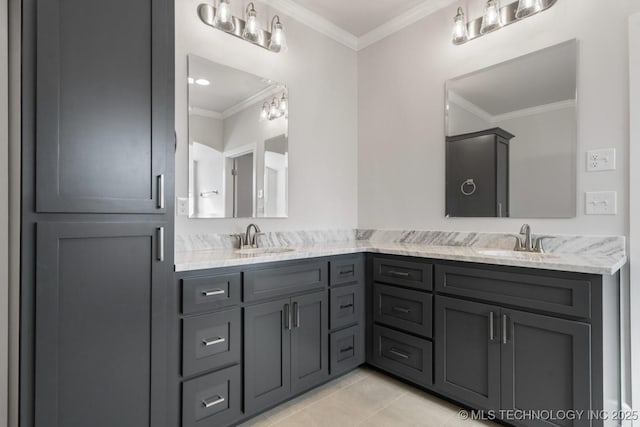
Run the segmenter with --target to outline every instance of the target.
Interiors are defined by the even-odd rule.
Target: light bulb
[[[246,20],[244,30],[242,36],[244,39],[254,43],[262,44],[262,30],[258,24],[256,12],[253,3],[249,3],[246,10]]]
[[[536,13],[542,10],[542,4],[541,0],[519,0],[518,6],[516,14],[516,18],[519,19],[523,18]]]
[[[468,39],[468,31],[464,13],[460,6],[454,19],[453,40],[453,44],[460,44],[465,43]]]
[[[278,106],[278,100],[274,97],[270,106],[269,117],[270,119],[274,119],[280,117],[280,112]]]
[[[279,109],[282,114],[287,114],[288,110],[288,99],[286,93],[287,92],[284,92],[281,97],[279,103]]]
[[[267,120],[269,119],[269,115],[270,105],[268,102],[264,102],[262,107],[260,116],[261,120]]]
[[[485,7],[485,11],[483,16],[482,23],[480,31],[482,35],[483,34],[490,32],[499,28],[503,25],[500,12],[500,7],[499,0],[488,0]]]
[[[235,29],[235,25],[233,21],[233,17],[231,12],[231,8],[228,0],[220,0],[216,13],[214,20],[214,26],[225,31],[229,32],[233,32]]]
[[[271,36],[269,44],[269,49],[275,52],[286,50],[286,40],[284,32],[283,26],[280,22],[279,16],[276,15],[272,20],[271,31]]]
[[[210,81],[206,79],[202,78],[198,78],[200,79],[195,80],[195,82],[197,85],[204,86],[208,86],[210,85]]]

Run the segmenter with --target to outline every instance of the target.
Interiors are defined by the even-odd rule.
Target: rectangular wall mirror
[[[188,55],[189,177],[189,218],[221,218],[288,217],[288,93],[285,85],[193,55]]]
[[[577,130],[577,41],[571,40],[446,82],[446,216],[454,217],[572,218],[576,216]]]

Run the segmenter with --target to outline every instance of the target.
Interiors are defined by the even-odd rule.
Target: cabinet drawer
[[[348,371],[364,363],[365,361],[365,344],[362,324],[356,326],[332,333],[330,337],[330,372],[332,376]]]
[[[374,365],[400,376],[420,385],[431,387],[433,380],[432,345],[431,341],[418,338],[374,324],[373,331],[374,356],[373,359]]]
[[[330,291],[330,329],[336,329],[348,326],[356,323],[361,322],[363,313],[364,297],[362,285],[356,285],[333,288]]]
[[[285,296],[300,292],[321,288],[327,286],[327,282],[328,262],[305,262],[283,267],[274,267],[252,270],[248,271],[244,273],[244,301],[253,301],[281,296]]]
[[[343,284],[358,282],[364,280],[364,258],[360,255],[355,256],[341,257],[334,259],[330,262],[330,285],[335,286]]]
[[[374,321],[419,335],[430,338],[432,335],[432,294],[374,283]]]
[[[240,361],[241,351],[241,309],[236,309],[198,317],[183,319],[183,375],[187,376],[214,369]]]
[[[425,290],[432,290],[432,279],[433,265],[410,261],[400,260],[392,258],[377,257],[373,259],[374,269],[374,281]]]
[[[452,266],[436,266],[436,290],[443,293],[468,297],[489,301],[493,304],[506,304],[549,313],[573,316],[579,318],[591,318],[591,282],[588,276],[579,277],[575,274],[567,273],[542,271],[530,274],[517,272],[486,270],[479,268]]]
[[[226,369],[201,377],[182,383],[182,427],[211,427],[231,424],[242,416],[241,405],[241,375],[240,366],[236,365]]]
[[[240,273],[227,274],[203,277],[185,278],[181,279],[182,285],[182,310],[184,314],[189,314],[210,311],[223,307],[234,305],[240,303],[241,285],[241,277]]]

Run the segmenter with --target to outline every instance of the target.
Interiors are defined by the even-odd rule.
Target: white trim
[[[264,102],[264,100],[270,97],[275,94],[285,90],[283,86],[279,85],[274,86],[270,86],[253,95],[233,106],[222,112],[222,118],[226,119],[231,116],[246,109],[251,106],[260,102]],[[257,116],[259,116],[260,112],[259,109],[256,113]]]
[[[253,143],[254,144],[248,144],[228,150],[223,152],[223,156],[227,158],[233,158],[241,156],[250,153],[256,153],[257,149],[257,144]]]
[[[213,111],[201,108],[195,107],[189,107],[189,116],[198,116],[211,118],[221,120],[225,119],[224,118],[223,114]]]
[[[571,99],[569,100],[561,101],[544,105],[537,106],[493,116],[492,119],[493,122],[500,122],[517,118],[527,117],[548,112],[561,110],[571,108],[575,108],[577,104],[575,100]]]
[[[358,37],[336,25],[325,18],[303,7],[291,0],[257,0],[262,3],[274,8],[289,16],[297,21],[334,40],[354,50],[358,50]]]
[[[361,50],[411,25],[441,9],[442,9],[459,0],[427,0],[402,14],[393,18],[387,22],[361,36],[358,40],[357,50]]]
[[[466,111],[478,117],[487,122],[493,122],[493,116],[489,113],[452,90],[448,90],[448,102],[455,104]]]
[[[640,115],[640,14],[635,14],[629,18],[629,89],[630,111],[629,121],[630,125],[629,182],[629,255],[630,277],[630,319],[631,383],[632,407],[636,410],[640,409],[640,272],[640,223],[638,219],[640,212],[640,124],[637,119]],[[633,424],[638,425],[637,421]]]

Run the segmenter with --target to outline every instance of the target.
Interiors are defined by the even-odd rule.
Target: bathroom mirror
[[[577,116],[577,42],[572,40],[473,73],[449,80],[446,84],[446,216],[454,217],[572,218],[576,216]]]
[[[285,85],[190,54],[188,58],[188,129],[189,135],[188,172],[189,218],[221,218],[288,217],[288,93]]]

